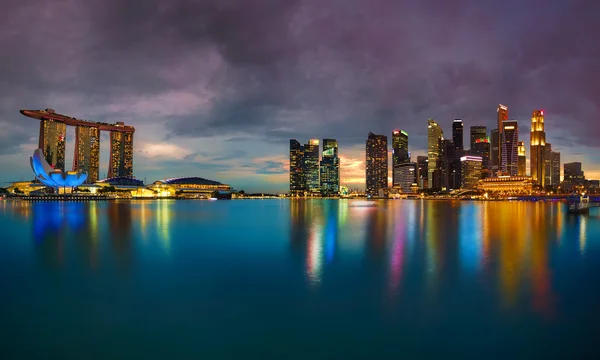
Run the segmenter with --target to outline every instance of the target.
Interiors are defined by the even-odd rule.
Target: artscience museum
[[[80,185],[84,183],[87,178],[87,174],[79,171],[72,171],[64,172],[59,169],[55,169],[50,166],[44,157],[43,150],[41,149],[36,149],[33,155],[30,159],[31,166],[36,178],[43,184],[49,187],[56,189],[69,187],[70,188],[78,187]]]

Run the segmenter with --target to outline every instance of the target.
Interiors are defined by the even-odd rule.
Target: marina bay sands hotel
[[[43,110],[20,110],[23,115],[40,120],[39,147],[43,152],[47,162],[54,168],[65,171],[65,150],[67,126],[76,126],[76,135],[73,166],[74,171],[80,170],[88,173],[87,182],[94,183],[99,179],[100,145],[100,131],[110,131],[110,152],[108,178],[125,176],[129,177],[133,176],[133,136],[135,131],[135,127],[127,126],[121,121],[114,124],[87,121],[56,113],[52,108]]]

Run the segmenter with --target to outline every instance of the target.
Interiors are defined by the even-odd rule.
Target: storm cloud
[[[224,168],[220,179],[240,186],[260,187],[266,176],[281,175],[289,138],[337,138],[343,155],[356,160],[369,131],[388,134],[396,127],[407,131],[413,155],[426,151],[426,119],[435,118],[448,132],[453,118],[462,118],[466,125],[493,125],[497,103],[508,104],[510,117],[521,121],[521,139],[528,141],[527,127],[532,109],[545,109],[548,141],[562,153],[563,160],[583,160],[587,174],[600,165],[592,156],[600,137],[600,44],[595,38],[600,31],[600,5],[596,1],[572,0],[487,1],[483,0],[430,1],[362,0],[257,0],[137,1],[8,0],[0,27],[0,44],[4,54],[0,67],[0,161],[15,163],[18,156],[26,168],[29,151],[37,139],[37,123],[20,115],[18,109],[53,107],[59,112],[100,121],[124,121],[136,126],[136,174],[154,178],[178,175],[191,160],[217,166],[189,167],[210,178],[220,175],[209,171]],[[180,153],[159,164],[156,154],[159,149]],[[275,156],[262,166],[248,167],[256,159]],[[278,176],[278,189],[285,190],[285,176]],[[255,181],[247,175],[255,169]],[[3,134],[13,128],[15,136]]]

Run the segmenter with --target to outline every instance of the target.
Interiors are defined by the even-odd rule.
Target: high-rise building
[[[319,165],[319,139],[311,139],[308,144],[304,144],[304,167],[305,187],[308,192],[312,194],[316,194],[320,192]]]
[[[490,141],[486,138],[481,139],[477,139],[470,151],[470,156],[477,156],[482,158],[482,178],[488,177],[491,169],[490,162],[490,155],[491,147]]]
[[[498,138],[496,142],[498,147],[497,162],[498,166],[498,170],[501,171],[502,169],[502,143],[503,139],[502,134],[503,128],[502,123],[508,119],[508,107],[504,105],[499,104],[497,108],[497,120]]]
[[[399,130],[393,130],[392,135],[392,169],[395,169],[397,165],[410,161],[410,157],[408,149],[408,135],[405,131]],[[392,176],[394,185],[396,181],[395,176],[395,170],[393,170]]]
[[[552,185],[552,148],[550,143],[546,143],[546,145],[544,149],[544,164],[545,182],[544,180],[545,186],[549,186]]]
[[[460,156],[458,156],[457,151],[452,140],[445,139],[441,140],[441,154],[438,161],[438,168],[441,174],[441,190],[451,190],[460,188],[460,171],[457,169],[460,164]]]
[[[437,187],[441,187],[441,182],[439,170],[438,166],[438,162],[441,152],[441,142],[440,142],[443,138],[443,132],[440,126],[433,119],[429,119],[428,122],[428,187],[431,188]]]
[[[538,185],[544,187],[545,185],[545,165],[544,160],[546,140],[545,138],[544,121],[544,114],[543,110],[534,110],[532,116],[531,121],[530,144],[530,174],[534,182]]]
[[[417,156],[417,181],[419,188],[424,189],[424,188],[428,188],[428,157],[426,156]]]
[[[75,171],[87,172],[88,176],[86,180],[87,183],[93,183],[99,180],[99,166],[100,144],[100,128],[82,125],[78,125],[76,128],[76,139],[73,169]]]
[[[463,189],[476,189],[478,185],[481,178],[482,164],[482,158],[477,156],[464,156],[460,158],[461,164],[462,172],[461,170],[462,178],[461,182]]]
[[[43,150],[45,159],[51,167],[65,171],[65,155],[66,133],[66,129],[67,125],[63,122],[56,121],[51,119],[42,119],[40,122],[39,148]]]
[[[502,131],[501,133],[502,141],[501,145],[502,173],[509,176],[518,176],[518,122],[515,120],[506,120],[502,122]]]
[[[497,176],[499,171],[501,170],[501,164],[498,162],[500,158],[500,150],[499,146],[500,142],[500,135],[498,129],[492,129],[491,132],[491,172],[493,177]]]
[[[381,190],[387,189],[388,185],[388,161],[387,140],[387,136],[383,135],[377,135],[370,132],[366,144],[366,193],[371,196],[378,196]]]
[[[299,143],[296,139],[291,139],[290,142],[290,195],[295,196],[303,195],[305,190],[304,167],[304,146]]]
[[[463,133],[464,127],[463,121],[460,119],[456,119],[453,121],[452,130],[452,141],[455,147],[457,153],[462,155],[462,151],[464,150],[464,137]]]
[[[340,188],[340,172],[338,152],[338,145],[337,140],[331,139],[323,139],[323,150],[320,171],[321,192],[325,195],[338,195]]]
[[[396,183],[394,183],[394,186],[400,187],[404,193],[411,193],[414,186],[416,186],[417,178],[417,164],[413,162],[405,162],[394,167],[394,178],[396,179]]]
[[[560,174],[561,167],[560,164],[561,160],[560,159],[560,152],[552,152],[552,172],[551,185],[553,186],[557,186],[561,183]]]
[[[582,170],[582,166],[581,162],[574,162],[570,163],[564,163],[564,181],[569,181],[573,182],[577,184],[583,184],[585,180],[584,171]]]
[[[470,149],[474,149],[475,145],[477,142],[477,140],[483,141],[485,138],[487,141],[487,127],[485,126],[471,126],[470,129]]]
[[[114,177],[133,177],[133,132],[110,131],[110,141],[111,145],[110,152],[110,159],[108,175],[109,178]],[[116,124],[122,124],[121,122]]]
[[[526,176],[526,152],[525,145],[524,141],[519,141],[518,146],[518,176]]]

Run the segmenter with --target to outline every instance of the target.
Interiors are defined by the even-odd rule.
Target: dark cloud
[[[545,108],[549,140],[557,148],[570,147],[575,143],[598,148],[600,123],[595,119],[600,109],[600,44],[594,35],[600,33],[600,3],[589,0],[510,0],[501,2],[488,0],[425,1],[369,0],[198,0],[194,1],[40,0],[9,0],[3,7],[4,21],[0,23],[0,44],[4,52],[0,75],[0,127],[22,122],[22,133],[0,138],[0,154],[7,154],[36,134],[36,121],[22,119],[18,109],[54,107],[63,112],[104,121],[124,120],[138,127],[138,138],[151,126],[165,126],[159,136],[173,143],[179,138],[230,137],[232,142],[256,140],[283,149],[289,138],[338,138],[342,147],[363,144],[369,131],[388,135],[394,127],[407,130],[413,148],[425,149],[426,119],[436,118],[448,132],[453,118],[463,118],[466,127],[481,123],[493,127],[497,103],[508,104],[511,118],[520,120],[522,138],[527,139],[526,128],[532,109]],[[249,151],[232,157],[252,157]]]

